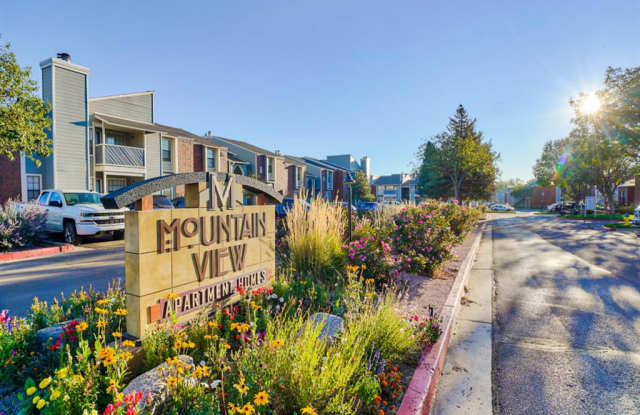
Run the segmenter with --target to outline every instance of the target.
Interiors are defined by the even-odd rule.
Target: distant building
[[[349,154],[344,154],[342,155],[331,155],[326,157],[326,161],[343,169],[348,171],[352,174],[355,174],[355,172],[360,171],[364,172],[367,178],[370,180],[371,174],[371,162],[369,157],[367,156],[362,157],[358,163],[353,155]]]
[[[387,203],[407,201],[415,201],[416,195],[416,180],[409,174],[400,173],[376,177],[371,184],[373,194],[375,195],[378,202]]]

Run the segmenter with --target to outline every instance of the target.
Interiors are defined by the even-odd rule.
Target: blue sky
[[[502,178],[531,178],[531,167],[546,140],[562,137],[570,129],[569,97],[600,86],[606,66],[640,66],[640,1],[400,1],[209,1],[195,2],[70,1],[51,3],[28,1],[5,2],[0,10],[0,32],[3,41],[10,41],[21,64],[33,67],[35,80],[41,80],[38,62],[62,50],[70,53],[74,62],[90,67],[90,96],[106,95],[152,89],[156,91],[155,111],[156,121],[201,133],[211,129],[217,135],[246,140],[272,150],[319,157],[344,153],[371,156],[374,175],[412,170],[417,148],[424,139],[441,131],[460,102],[478,119],[478,126],[501,154]]]

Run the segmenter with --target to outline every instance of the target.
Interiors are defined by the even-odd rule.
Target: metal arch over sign
[[[180,322],[188,321],[208,307],[231,303],[238,300],[243,292],[268,285],[275,274],[275,205],[242,206],[242,190],[265,194],[267,200],[278,201],[283,197],[267,184],[245,176],[202,172],[165,176],[138,183],[102,197],[103,204],[108,207],[122,207],[169,187],[185,185],[185,208],[129,211],[125,213],[125,286],[127,310],[127,333],[142,338],[150,325],[174,317]]]
[[[231,176],[234,183],[253,193],[261,193],[268,197],[272,202],[281,203],[284,196],[276,191],[271,185],[251,177],[224,173],[200,172],[193,173],[181,173],[161,176],[137,182],[117,190],[106,195],[101,198],[103,205],[109,209],[117,209],[128,206],[144,197],[166,189],[181,185],[195,184],[200,183],[211,183],[210,178],[215,177],[215,181],[219,183],[226,183]]]

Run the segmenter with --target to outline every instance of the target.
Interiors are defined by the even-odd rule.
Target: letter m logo
[[[233,209],[235,206],[235,201],[233,193],[233,175],[228,175],[222,190],[220,184],[216,179],[216,173],[212,172],[208,172],[207,179],[209,194],[209,203],[208,210],[218,210]]]

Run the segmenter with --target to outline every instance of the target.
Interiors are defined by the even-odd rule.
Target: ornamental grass
[[[295,198],[292,209],[288,210],[285,222],[285,226],[287,233],[286,241],[288,246],[290,265],[300,273],[318,275],[336,275],[342,271],[345,261],[342,249],[342,241],[345,230],[344,210],[340,204],[327,201],[318,197],[310,199],[308,209],[304,202],[305,194]]]

